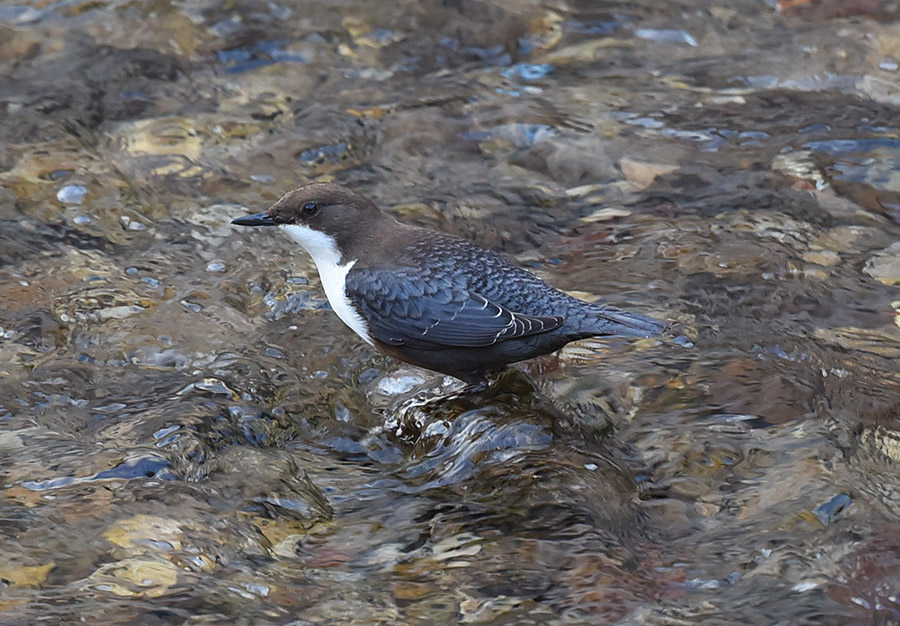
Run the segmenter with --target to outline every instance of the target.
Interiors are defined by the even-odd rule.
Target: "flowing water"
[[[0,6],[0,624],[59,623],[122,624],[896,624],[900,619],[900,12],[895,2],[763,1],[404,0],[395,5],[374,2],[66,0]],[[453,390],[453,381],[379,356],[342,325],[329,309],[310,259],[280,234],[232,227],[232,217],[260,211],[287,189],[312,180],[336,180],[372,197],[404,221],[462,235],[505,253],[563,290],[672,320],[675,330],[660,340],[580,342],[511,371],[486,392],[433,403],[424,400]]]

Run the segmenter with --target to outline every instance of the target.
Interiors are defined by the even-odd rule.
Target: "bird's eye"
[[[313,216],[319,211],[319,207],[318,203],[314,202],[306,202],[302,207],[303,214],[306,216]]]

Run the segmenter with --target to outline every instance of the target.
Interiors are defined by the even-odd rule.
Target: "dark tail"
[[[670,324],[664,321],[611,307],[597,305],[594,310],[599,314],[592,325],[597,335],[610,335],[645,338],[658,336],[668,329]]]

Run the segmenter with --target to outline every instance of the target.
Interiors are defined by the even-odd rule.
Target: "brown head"
[[[265,212],[234,219],[233,224],[247,226],[278,226],[310,254],[317,264],[326,257],[338,255],[334,262],[358,258],[357,252],[362,248],[377,244],[377,238],[386,226],[396,225],[395,220],[370,200],[342,186],[330,183],[312,183],[290,191],[273,204]]]

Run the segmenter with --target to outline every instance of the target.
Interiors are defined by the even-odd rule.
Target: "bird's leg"
[[[457,397],[483,392],[490,387],[491,382],[486,374],[482,372],[472,372],[470,373],[458,374],[456,377],[466,383],[466,386],[453,394]]]

